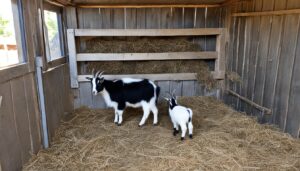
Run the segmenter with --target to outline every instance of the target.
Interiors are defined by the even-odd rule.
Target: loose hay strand
[[[300,170],[300,141],[291,137],[287,134],[281,132],[275,127],[268,125],[261,125],[254,119],[237,112],[218,101],[209,97],[186,97],[178,99],[180,103],[193,109],[194,139],[181,142],[179,137],[173,137],[172,132],[172,126],[167,111],[167,107],[165,103],[159,104],[159,126],[153,127],[151,116],[144,127],[140,128],[137,126],[142,114],[142,110],[138,109],[129,109],[124,112],[124,123],[120,128],[113,124],[113,109],[92,110],[87,108],[81,108],[75,111],[71,118],[65,118],[52,141],[52,147],[46,150],[41,150],[38,154],[33,156],[29,162],[24,166],[23,170],[136,170]]]

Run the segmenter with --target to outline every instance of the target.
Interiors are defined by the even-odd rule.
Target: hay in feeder
[[[33,156],[28,163],[24,166],[24,170],[134,170],[273,170],[300,170],[300,141],[291,137],[287,134],[280,132],[277,128],[267,125],[261,125],[254,119],[237,112],[212,98],[208,97],[186,97],[179,100],[180,103],[192,108],[194,112],[193,120],[194,128],[194,139],[187,139],[182,142],[179,136],[175,137],[172,134],[173,128],[167,113],[167,108],[165,103],[159,104],[159,126],[152,126],[152,116],[151,114],[145,126],[141,128],[137,127],[142,115],[141,109],[127,109],[124,113],[124,121],[122,126],[118,127],[113,122],[114,115],[112,109],[96,110],[92,110],[85,108],[78,109],[73,114],[63,121],[52,142],[51,148],[45,150],[41,150],[38,154]]]
[[[190,52],[200,51],[200,47],[197,44],[187,40],[186,38],[178,37],[150,37],[144,38],[116,38],[112,39],[96,38],[86,41],[86,49],[82,52],[89,53],[145,53],[166,52],[183,52],[192,51]]]
[[[137,61],[115,62],[91,62],[87,63],[87,73],[92,73],[92,69],[100,70],[105,72],[105,74],[150,74],[171,73],[197,73],[197,79],[200,83],[205,85],[207,89],[211,89],[217,87],[217,81],[214,79],[208,66],[204,61],[198,60],[172,60],[170,61],[141,61],[135,62]]]

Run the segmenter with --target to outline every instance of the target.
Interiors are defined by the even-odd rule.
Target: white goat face
[[[86,77],[86,79],[90,80],[92,85],[92,94],[95,95],[96,95],[102,91],[103,91],[104,87],[103,85],[104,79],[103,75],[102,77],[103,72],[101,72],[101,74],[99,70],[95,75],[94,73],[92,78],[88,77]]]

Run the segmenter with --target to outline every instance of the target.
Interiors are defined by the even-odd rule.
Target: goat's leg
[[[115,110],[115,114],[114,123],[117,124],[118,124],[118,115],[117,110]]]
[[[142,119],[139,124],[140,127],[144,125],[146,120],[147,120],[148,117],[150,113],[150,108],[148,106],[144,105],[143,106],[143,113],[144,111]]]
[[[181,138],[181,140],[184,140],[187,129],[186,123],[181,123],[180,125],[182,133]]]
[[[151,108],[151,110],[153,114],[154,118],[153,119],[153,125],[157,125],[158,123],[158,110],[156,106],[154,104]]]
[[[114,107],[114,111],[115,115],[114,122],[116,124],[118,124],[118,111],[117,107]]]
[[[193,127],[192,122],[189,122],[188,125],[189,132],[189,136],[192,140],[193,136]]]
[[[118,117],[118,126],[120,126],[121,125],[123,120],[122,117],[124,110],[119,110],[117,111]]]
[[[173,135],[176,136],[179,132],[178,124],[174,122],[173,123],[174,128]]]

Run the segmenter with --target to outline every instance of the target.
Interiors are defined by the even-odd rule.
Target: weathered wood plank
[[[102,95],[98,95],[96,96],[92,95],[92,99],[93,103],[92,107],[95,109],[100,109],[107,108],[107,106]],[[90,91],[92,91],[91,88]]]
[[[165,93],[170,91],[170,81],[157,81],[157,84],[160,88],[160,92],[159,99],[162,100],[164,100],[161,98],[168,97],[169,97],[167,93]]]
[[[37,97],[35,93],[37,92],[36,85],[35,86],[36,83],[34,79],[34,75],[33,74],[29,74],[25,76],[24,77],[24,86],[26,98],[27,107],[28,111],[28,115],[30,128],[31,146],[31,151],[32,153],[36,153],[40,150],[41,146],[41,138],[40,119],[40,114],[38,105],[38,101]]]
[[[282,47],[280,55],[278,71],[277,80],[276,91],[274,98],[274,111],[276,120],[275,123],[278,124],[283,130],[285,127],[288,107],[288,103],[290,88],[291,81],[292,77],[293,65],[294,61],[298,34],[299,24],[299,16],[295,15],[288,15],[290,16],[286,16],[286,19],[284,25],[284,29]]]
[[[125,27],[125,21],[124,14],[125,16],[124,9],[113,9],[113,15],[112,20],[113,18],[112,24],[113,22],[113,28],[116,29],[124,29]]]
[[[300,83],[300,74],[299,76],[300,70],[300,45],[299,47],[300,39],[300,34],[298,34],[298,43],[295,58],[296,58],[293,65],[294,65],[293,70],[292,79],[290,87],[291,87],[289,100],[288,105],[289,106],[288,109],[287,118],[286,122],[285,131],[288,132],[295,137],[299,137],[300,123],[300,117],[299,113],[300,109]]]
[[[290,10],[285,10],[271,11],[255,12],[238,13],[235,13],[231,15],[234,17],[251,17],[264,16],[281,15],[287,15],[296,14],[300,14],[300,9],[292,9]]]
[[[105,78],[111,80],[115,79],[119,79],[128,77],[133,78],[144,78],[157,81],[175,80],[196,80],[196,73],[171,73],[169,74],[139,74],[121,75],[104,75]],[[78,81],[81,82],[87,82],[90,81],[85,78],[87,77],[91,77],[91,75],[79,75],[78,77]]]
[[[142,8],[140,9],[135,9],[137,10],[136,15],[136,21],[137,19],[136,28],[139,29],[145,29],[146,27],[146,9]]]
[[[74,33],[74,29],[68,29],[67,32],[68,47],[69,57],[69,61],[70,75],[71,87],[74,88],[78,88],[78,84],[77,77],[78,73],[77,68],[76,53],[76,49]]]
[[[15,123],[17,130],[17,134],[19,138],[21,150],[22,162],[24,164],[27,162],[30,157],[31,145],[30,135],[30,131],[29,128],[30,128],[28,116],[28,112],[25,93],[23,77],[21,77],[10,81],[10,83],[12,94],[12,103],[14,115]]]
[[[86,82],[84,83],[80,83],[79,92],[80,90],[80,102],[81,106],[93,107],[91,106],[93,106],[92,93],[91,88],[91,84],[90,82]]]
[[[126,25],[125,29],[136,29],[137,27],[137,9],[133,9],[127,8],[125,9],[125,13],[126,17],[125,15],[126,20],[125,27]]]
[[[196,95],[195,90],[196,90],[195,87],[195,81],[183,81],[182,84],[182,96],[187,96],[187,97],[191,96],[195,96]]]
[[[75,29],[74,31],[75,36],[101,36],[105,37],[106,36],[190,36],[211,35],[217,35],[221,34],[223,29],[221,28],[198,28],[196,29]],[[72,33],[71,29],[69,29],[70,34]]]
[[[171,94],[175,89],[175,91],[174,95],[177,96],[182,96],[182,81],[170,81],[170,90]]]
[[[195,12],[194,8],[184,8],[184,28],[194,28],[194,15],[195,17],[194,10]]]
[[[146,11],[146,28],[149,29],[159,29],[160,27],[160,19],[161,9],[159,8],[147,8]]]
[[[220,59],[222,57],[216,52],[170,52],[168,53],[81,53],[77,54],[77,61],[138,61],[159,60],[178,60],[197,59],[216,59],[219,55]],[[220,62],[220,68],[222,64]],[[224,62],[222,59],[219,60]],[[221,71],[224,71],[224,67],[223,70]]]
[[[78,27],[77,23],[77,19],[76,8],[74,7],[66,7],[67,24],[67,28],[72,29],[74,29]]]
[[[8,82],[0,84],[0,95],[2,98],[2,103],[0,109],[0,136],[1,134],[0,149],[1,153],[0,154],[0,158],[2,170],[21,170],[22,163],[21,152],[22,154],[21,146],[16,127],[14,119],[13,107],[10,84],[11,83]]]

